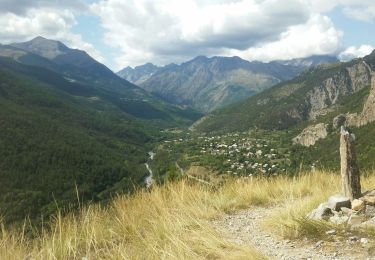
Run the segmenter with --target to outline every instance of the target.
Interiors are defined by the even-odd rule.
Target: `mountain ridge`
[[[152,64],[152,71],[147,71],[146,74],[142,71],[146,65],[125,69],[117,74],[130,81],[135,80],[135,83],[146,90],[170,102],[178,104],[187,105],[204,112],[209,112],[215,109],[237,102],[262,91],[278,83],[292,78],[311,66],[333,62],[338,60],[324,56],[310,57],[309,59],[315,61],[299,66],[284,64],[280,61],[275,61],[267,63],[256,61],[251,62],[244,60],[237,56],[231,57],[214,56],[210,58],[202,55],[194,58],[179,65],[173,64],[162,67],[158,67]],[[128,73],[124,75],[124,70]],[[299,63],[303,63],[300,59]]]

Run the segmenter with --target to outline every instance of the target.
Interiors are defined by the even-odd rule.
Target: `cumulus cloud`
[[[224,0],[220,1],[200,0],[172,1],[162,0],[107,0],[92,4],[90,9],[101,18],[102,24],[106,31],[105,38],[106,42],[113,47],[122,51],[117,60],[118,67],[139,64],[151,60],[162,65],[171,61],[179,62],[200,54],[211,55],[216,55],[224,53],[231,49],[244,51],[251,47],[256,45],[279,40],[282,34],[287,31],[290,26],[306,23],[310,17],[309,9],[301,0],[267,0],[263,1],[247,0]]]
[[[86,9],[87,9],[87,5],[81,0],[66,0],[62,1],[56,0],[0,0],[0,13],[12,13],[20,15],[24,14],[29,10],[33,8],[52,8],[65,9],[76,10],[81,12]]]
[[[349,10],[353,8],[375,6],[375,4],[373,0],[328,0],[330,1],[324,0],[303,0],[311,9],[313,12],[322,13],[328,12],[332,10],[337,7],[343,7],[347,10]]]
[[[294,26],[291,26],[288,30],[281,34],[281,38],[279,40],[255,47],[250,48],[244,52],[238,51],[232,51],[231,53],[235,55],[241,56],[250,60],[255,60],[270,61],[275,59],[280,60],[312,56],[313,55],[336,54],[342,47],[342,40],[343,33],[335,28],[332,22],[328,17],[316,14],[316,15],[311,16],[307,23]]]
[[[104,60],[100,52],[91,44],[84,41],[81,35],[72,33],[70,30],[76,24],[75,13],[84,12],[88,9],[81,1],[69,0],[65,0],[63,4],[61,1],[45,0],[25,1],[27,0],[0,0],[0,29],[0,35],[1,43],[6,44],[16,42],[27,41],[37,36],[41,36],[52,39],[61,41],[73,48],[77,48],[87,51],[91,56],[103,62]]]
[[[371,53],[374,49],[374,47],[370,45],[362,45],[358,47],[352,46],[348,48],[342,52],[338,55],[339,59],[343,61],[348,61],[355,58],[363,57]]]

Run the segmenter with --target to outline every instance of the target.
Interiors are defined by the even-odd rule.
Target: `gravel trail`
[[[228,215],[228,214],[219,219],[213,220],[212,223],[216,230],[221,233],[223,237],[238,244],[247,245],[251,245],[264,255],[271,259],[283,259],[287,260],[304,259],[341,259],[345,260],[358,259],[375,259],[374,257],[368,257],[369,248],[364,245],[359,241],[340,241],[333,236],[331,241],[318,241],[300,240],[292,241],[282,239],[273,234],[268,232],[262,228],[262,221],[276,211],[281,209],[281,206],[269,208],[256,207],[245,210]]]

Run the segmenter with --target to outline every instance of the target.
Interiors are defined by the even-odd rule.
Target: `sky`
[[[313,55],[336,55],[343,61],[369,54],[375,47],[375,0],[63,0],[0,0],[0,43],[5,44],[30,40],[37,36],[61,41],[70,47],[84,50],[96,59],[116,71],[128,66],[135,66],[150,62],[159,65],[184,62],[199,55],[212,56],[237,56],[249,60],[266,61],[307,57]]]

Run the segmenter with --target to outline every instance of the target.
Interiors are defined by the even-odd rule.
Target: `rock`
[[[365,220],[365,216],[361,215],[352,215],[349,217],[348,224],[352,226],[352,227],[356,227],[361,225]]]
[[[339,211],[342,207],[351,208],[351,204],[350,199],[340,194],[338,194],[331,196],[328,200],[328,208],[333,209],[331,210]]]
[[[362,244],[366,244],[370,242],[369,241],[367,238],[361,238],[360,241]]]
[[[292,139],[295,144],[300,144],[307,147],[315,144],[318,140],[326,138],[328,133],[327,130],[327,125],[322,123],[319,123],[319,124],[307,127],[296,137]]]
[[[319,205],[319,207],[314,210],[307,216],[309,219],[318,220],[328,220],[329,218],[330,217],[334,215],[331,209],[331,208],[328,207],[327,203],[323,203]]]
[[[336,234],[336,230],[332,229],[334,230],[330,230],[325,233],[328,235],[335,235]]]
[[[333,224],[339,225],[347,223],[349,219],[349,216],[342,216],[336,215],[329,218],[330,222],[335,223]]]
[[[370,205],[367,205],[365,210],[365,214],[368,216],[373,217],[375,217],[375,207]]]
[[[349,216],[350,215],[354,213],[355,213],[355,211],[351,209],[345,207],[341,207],[341,212],[344,214]]]
[[[315,245],[316,248],[320,247],[321,245],[322,247],[323,241],[321,240],[319,240]]]
[[[372,193],[368,194],[362,197],[362,198],[360,199],[364,201],[366,205],[375,206],[375,194],[370,194]]]
[[[341,114],[337,116],[333,119],[333,127],[334,129],[338,129],[345,124],[346,118],[347,117],[343,114]]]
[[[364,210],[366,206],[364,201],[359,199],[355,199],[351,202],[352,206],[352,210],[358,211],[363,210]]]
[[[360,226],[365,228],[369,227],[373,227],[371,228],[375,227],[375,217],[372,218],[362,223],[361,224]]]

